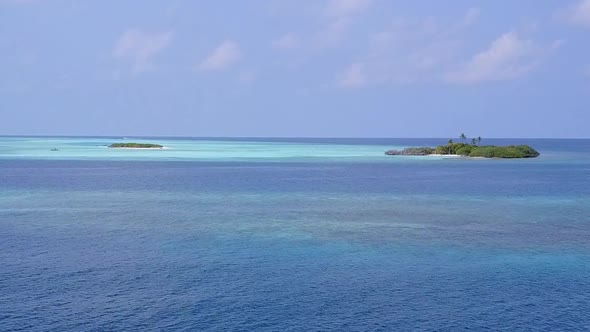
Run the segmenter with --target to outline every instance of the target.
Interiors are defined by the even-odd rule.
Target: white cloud
[[[371,5],[372,0],[331,0],[326,7],[325,12],[327,16],[335,18],[340,18],[348,16],[355,15],[367,9]]]
[[[372,3],[372,0],[331,0],[324,9],[324,20],[323,27],[319,29],[313,38],[313,46],[320,49],[328,47],[332,47],[338,44],[345,39],[348,30],[353,24],[355,20],[355,17],[361,14],[369,8]]]
[[[568,15],[568,20],[573,24],[579,25],[581,26],[590,27],[590,0],[583,0],[575,6],[570,9]]]
[[[284,35],[278,39],[274,40],[272,43],[273,48],[278,49],[291,49],[298,48],[300,45],[300,41],[298,37],[294,34],[293,33],[289,33]]]
[[[204,71],[216,71],[223,70],[235,64],[241,59],[242,55],[240,48],[238,44],[230,40],[226,40],[219,46],[205,59],[199,64],[197,68]]]
[[[440,80],[444,73],[455,60],[462,47],[462,33],[477,20],[479,9],[469,9],[463,17],[448,23],[442,24],[433,19],[417,20],[395,19],[386,27],[380,31],[369,35],[368,49],[363,57],[355,59],[354,63],[363,63],[361,85],[372,84],[405,84],[415,82]],[[345,86],[341,77],[338,81],[338,85]],[[353,74],[352,66],[346,70]],[[355,84],[348,84],[349,87]]]
[[[360,87],[365,85],[366,81],[365,68],[365,64],[361,63],[354,63],[349,66],[341,76],[338,81],[340,86],[349,88],[356,87]]]
[[[134,72],[142,72],[150,69],[153,67],[152,60],[155,56],[167,47],[168,47],[173,37],[173,32],[148,33],[135,29],[129,29],[118,40],[111,54],[116,58],[123,58],[133,61],[134,67]]]
[[[457,28],[463,28],[468,27],[474,24],[479,18],[481,14],[481,10],[478,8],[470,8],[465,14],[462,20],[457,24]]]
[[[469,62],[462,66],[459,70],[448,73],[447,80],[454,83],[474,83],[490,81],[508,80],[517,78],[530,72],[539,62],[544,49],[537,45],[530,39],[524,39],[520,37],[514,32],[508,32],[493,41],[489,48],[475,55]]]
[[[441,83],[471,84],[494,81],[515,79],[529,73],[541,63],[551,51],[559,47],[561,41],[556,41],[551,44],[536,42],[530,38],[523,37],[524,33],[510,32],[503,34],[495,40],[485,49],[472,56],[464,57],[466,46],[466,36],[470,28],[477,22],[480,12],[476,7],[468,10],[461,18],[444,23],[434,19],[415,20],[401,19],[394,20],[382,31],[369,35],[369,45],[365,55],[353,60],[351,65],[344,70],[345,75],[338,76],[337,85],[342,86],[356,86],[382,84]]]
[[[271,42],[274,49],[291,50],[296,49],[305,52],[315,53],[330,48],[339,46],[346,39],[347,35],[360,15],[367,11],[371,6],[374,0],[330,0],[326,1],[319,1],[307,6],[298,5],[297,9],[304,8],[303,15],[309,15],[312,24],[303,26],[299,35],[292,33],[287,34]],[[291,11],[296,9],[290,8]]]

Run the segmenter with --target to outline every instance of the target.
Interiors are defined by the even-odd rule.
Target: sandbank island
[[[162,149],[165,147],[163,146],[158,144],[142,143],[114,143],[108,146],[109,148],[126,149]]]

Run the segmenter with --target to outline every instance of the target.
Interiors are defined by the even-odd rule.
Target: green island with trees
[[[465,157],[498,158],[532,158],[537,157],[541,154],[533,148],[527,145],[512,145],[506,146],[480,145],[481,141],[481,137],[471,139],[470,143],[467,143],[467,137],[462,133],[459,137],[463,142],[457,143],[450,139],[446,145],[440,145],[436,147],[413,147],[400,150],[390,150],[385,152],[386,155],[403,155],[416,156],[439,155],[457,155]]]
[[[114,143],[110,145],[109,144],[109,148],[129,148],[134,149],[132,148],[145,149],[162,149],[163,147],[164,146],[158,144],[142,143]]]

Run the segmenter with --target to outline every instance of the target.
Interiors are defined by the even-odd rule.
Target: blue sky
[[[108,135],[330,137],[452,137],[461,132],[481,137],[590,137],[590,0],[448,1],[343,0],[321,1],[284,0],[146,1],[0,0],[0,135]]]

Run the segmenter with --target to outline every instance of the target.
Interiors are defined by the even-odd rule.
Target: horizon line
[[[15,134],[10,134],[6,135],[0,134],[0,137],[20,137],[24,138],[28,137],[49,138],[53,137],[66,138],[135,138],[160,138],[164,139],[168,138],[207,139],[450,139],[456,139],[453,137],[420,137],[416,136],[406,137],[388,137],[334,136],[326,136],[322,137],[316,136],[194,136],[172,135],[87,135],[37,135]],[[590,137],[482,137],[482,139],[551,139],[560,140],[558,139],[585,140],[590,139]],[[475,137],[467,136],[467,138],[473,138]],[[461,137],[455,137],[458,139]]]

